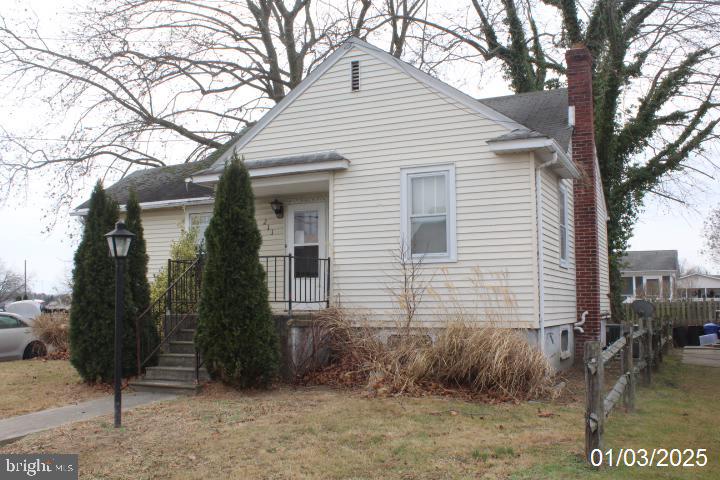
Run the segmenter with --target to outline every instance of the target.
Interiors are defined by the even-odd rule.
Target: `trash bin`
[[[710,322],[712,323],[708,323],[703,326],[704,334],[707,335],[716,334],[720,331],[720,327],[718,324],[714,323]]]

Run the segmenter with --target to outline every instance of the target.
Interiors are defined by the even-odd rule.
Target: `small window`
[[[559,188],[559,238],[560,260],[560,264],[563,266],[567,266],[568,262],[569,238],[569,225],[568,202],[568,197],[567,188],[561,184]]]
[[[212,213],[193,213],[189,215],[189,222],[191,227],[197,227],[198,231],[198,235],[197,240],[198,245],[203,245],[205,242],[205,232],[209,224],[212,217]]]
[[[633,277],[622,277],[622,292],[621,294],[626,297],[632,297],[634,293],[633,288]]]
[[[569,349],[569,331],[566,329],[561,332],[561,352],[567,352]]]
[[[656,277],[652,279],[646,279],[645,288],[645,294],[650,297],[655,298],[659,296],[660,292],[660,281]]]
[[[662,279],[662,298],[667,299],[671,298],[672,289],[671,284],[671,277],[669,276],[663,276]]]
[[[426,261],[455,261],[455,195],[454,166],[429,167],[401,170],[402,218],[401,233],[404,241],[408,243],[411,254]]]
[[[359,77],[359,61],[355,60],[356,61],[351,61],[351,87],[352,91],[359,91],[360,82]]]

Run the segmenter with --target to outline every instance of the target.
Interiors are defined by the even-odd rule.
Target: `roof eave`
[[[150,202],[140,202],[139,204],[142,210],[147,210],[197,205],[212,204],[214,201],[214,197],[206,197],[184,198],[180,199],[166,200]],[[70,212],[70,216],[81,217],[86,216],[88,212],[89,208],[78,208]],[[126,205],[119,205],[119,210],[123,213],[126,209]]]
[[[276,176],[344,170],[349,168],[350,161],[346,159],[340,159],[338,160],[332,160],[302,164],[286,165],[282,165],[266,167],[257,166],[248,170],[251,178],[263,178]],[[217,183],[222,172],[215,172],[211,170],[207,170],[191,176],[185,181],[207,186]]]
[[[564,149],[553,139],[546,137],[532,137],[534,138],[512,139],[492,139],[487,142],[490,150],[498,155],[502,155],[526,152],[534,152],[538,153],[542,156],[547,156],[547,154],[557,154],[558,166],[555,170],[562,178],[569,178],[574,179],[581,178],[581,172]]]

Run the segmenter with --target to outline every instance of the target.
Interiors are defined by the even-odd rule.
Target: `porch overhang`
[[[350,161],[335,151],[324,151],[306,154],[271,158],[260,160],[246,161],[245,165],[248,169],[251,179],[286,176],[344,170],[349,167]],[[219,180],[222,170],[215,168],[210,168],[190,176],[186,181],[205,186],[211,186]]]

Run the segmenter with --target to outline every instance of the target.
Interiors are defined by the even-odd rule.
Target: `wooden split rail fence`
[[[585,381],[586,385],[585,448],[586,459],[590,461],[592,452],[597,449],[602,449],[604,428],[605,423],[613,409],[622,403],[627,411],[634,411],[638,376],[642,375],[643,384],[647,385],[651,383],[652,371],[657,369],[672,342],[672,321],[647,319],[633,326],[623,325],[621,337],[603,350],[599,341],[586,342],[584,348]],[[606,367],[614,358],[618,359],[620,375],[609,392],[605,394],[605,373]]]

